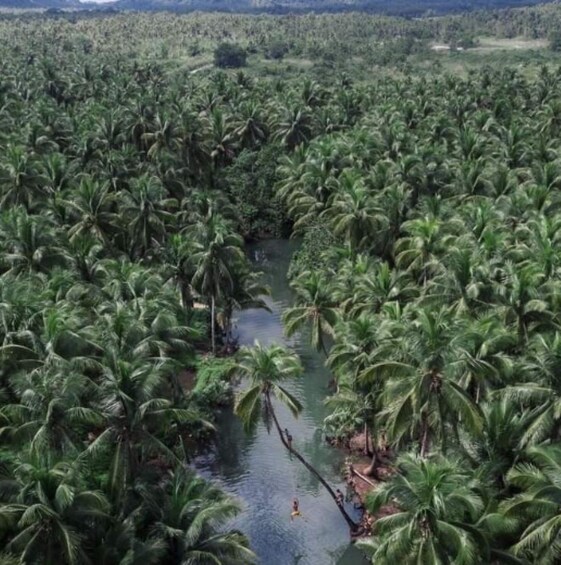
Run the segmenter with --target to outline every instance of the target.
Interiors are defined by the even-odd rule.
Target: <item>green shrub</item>
[[[246,64],[247,53],[245,49],[238,45],[230,43],[221,43],[216,48],[214,52],[214,64],[220,68],[237,68],[244,67]]]

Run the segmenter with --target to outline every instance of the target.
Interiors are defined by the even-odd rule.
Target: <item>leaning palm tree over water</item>
[[[276,415],[272,399],[274,397],[281,402],[296,416],[302,411],[302,404],[281,383],[286,380],[296,378],[302,373],[303,369],[298,356],[285,348],[277,345],[267,347],[261,346],[258,342],[251,348],[246,346],[240,350],[234,372],[238,377],[250,379],[248,386],[238,398],[235,407],[235,411],[242,421],[246,430],[254,430],[262,415],[263,407],[272,418],[282,443],[321,483],[337,503],[336,494],[325,480],[292,445],[286,438]],[[356,531],[357,525],[348,515],[342,506],[337,505],[352,531]]]

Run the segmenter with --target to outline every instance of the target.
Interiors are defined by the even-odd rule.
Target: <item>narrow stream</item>
[[[270,434],[262,423],[253,435],[246,435],[239,422],[230,411],[221,415],[216,448],[212,453],[198,458],[196,464],[201,474],[216,481],[242,501],[244,510],[232,525],[248,535],[262,565],[363,565],[367,562],[362,555],[349,541],[348,527],[329,495],[321,485],[282,445],[273,428]],[[340,473],[345,455],[325,444],[321,432],[322,422],[327,413],[323,401],[328,393],[329,374],[323,365],[323,358],[311,348],[305,335],[288,340],[284,337],[281,319],[282,311],[292,303],[293,298],[286,276],[291,257],[297,245],[292,241],[271,240],[251,246],[248,250],[256,268],[264,273],[265,282],[271,287],[272,295],[267,301],[271,311],[251,310],[240,312],[237,317],[237,328],[240,344],[252,344],[257,338],[262,344],[279,343],[288,345],[300,355],[305,368],[304,376],[286,387],[297,396],[304,406],[303,414],[296,420],[283,406],[275,405],[281,426],[288,428],[294,439],[294,445],[331,484],[346,492]],[[290,521],[291,503],[294,496],[299,499],[303,517]],[[358,517],[351,504],[346,505],[350,514]]]

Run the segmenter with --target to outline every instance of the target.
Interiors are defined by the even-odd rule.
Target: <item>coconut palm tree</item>
[[[290,284],[296,293],[295,305],[284,312],[283,319],[286,333],[288,337],[305,328],[307,324],[311,324],[311,343],[314,348],[321,350],[327,355],[324,335],[333,335],[335,324],[338,316],[336,306],[326,280],[316,271],[304,271]]]
[[[109,457],[110,461],[108,481],[108,488],[115,500],[122,498],[142,467],[152,457],[160,456],[171,462],[178,462],[178,457],[170,447],[159,438],[165,433],[169,437],[170,431],[177,439],[178,433],[177,424],[200,421],[199,416],[193,410],[177,407],[168,399],[157,394],[162,391],[164,379],[164,367],[162,362],[155,364],[142,360],[131,362],[124,361],[110,353],[105,357],[103,379],[99,387],[98,409],[104,420],[103,430],[88,446],[80,459],[85,460],[90,457]]]
[[[485,503],[477,484],[461,464],[441,458],[427,459],[405,454],[398,462],[400,471],[387,482],[379,484],[367,497],[367,508],[373,513],[390,504],[394,512],[376,520],[376,536],[357,544],[371,556],[372,563],[381,564],[400,562],[409,564],[418,563],[433,565],[444,563],[460,563],[477,565],[481,563],[490,563],[508,556],[493,547],[492,531],[489,527],[491,520],[484,515]]]
[[[560,496],[558,479],[561,472],[561,451],[557,445],[531,447],[527,452],[527,461],[518,463],[507,475],[507,482],[521,491],[521,492],[505,502],[501,508],[502,513],[507,517],[514,517],[523,529],[519,541],[511,548],[514,554],[537,564],[555,563],[560,557],[559,540],[561,533],[560,515],[558,501]]]
[[[212,209],[206,218],[200,220],[190,231],[195,239],[197,247],[192,259],[196,269],[192,279],[192,285],[201,295],[205,297],[210,307],[211,333],[211,342],[213,354],[216,350],[216,303],[233,293],[235,270],[239,263],[243,263],[245,258],[241,249],[242,242],[240,237],[231,230],[229,224]]]
[[[475,435],[481,432],[483,420],[480,410],[465,390],[461,387],[453,370],[456,354],[454,337],[454,323],[450,310],[444,309],[437,311],[420,308],[404,329],[396,323],[395,336],[382,341],[372,356],[373,363],[359,378],[366,382],[384,379],[384,412],[382,416],[385,420],[390,440],[400,442],[407,438],[417,439],[422,457],[428,454],[432,439],[440,439],[442,452],[446,451],[448,435],[447,428],[457,429],[458,423]]]
[[[90,544],[99,542],[99,529],[108,519],[109,504],[101,492],[85,489],[80,483],[71,465],[63,462],[49,465],[38,457],[27,462],[22,462],[15,468],[13,479],[3,482],[2,494],[3,502],[0,506],[0,516],[14,534],[5,548],[9,553],[19,556],[20,562],[50,565],[62,562],[72,564],[84,563],[88,560],[87,553]]]
[[[249,546],[247,538],[240,532],[229,530],[221,531],[228,521],[235,517],[240,511],[239,505],[219,489],[191,472],[177,470],[166,482],[162,499],[166,502],[162,506],[155,497],[148,501],[152,524],[150,528],[149,538],[164,545],[164,553],[161,557],[162,562],[176,563],[205,562],[221,565],[243,565],[256,562],[256,558]]]
[[[80,435],[76,434],[76,429],[89,427],[93,429],[102,424],[102,417],[97,411],[85,405],[85,400],[89,389],[90,395],[93,388],[85,377],[73,369],[70,363],[61,361],[51,366],[45,366],[22,375],[16,381],[15,387],[20,403],[6,404],[0,408],[0,414],[7,420],[8,425],[0,429],[0,435],[20,445],[29,442],[30,451],[46,462],[62,457],[65,453],[77,453],[81,450]]]
[[[250,385],[236,401],[235,411],[242,421],[247,430],[252,430],[258,423],[261,417],[263,404],[268,411],[274,410],[271,400],[273,396],[281,401],[296,416],[301,412],[302,407],[299,401],[280,384],[287,379],[299,376],[303,371],[297,355],[277,345],[265,347],[256,342],[253,348],[243,347],[238,354],[235,374],[242,377],[251,379]]]
[[[357,252],[365,249],[369,250],[377,247],[377,233],[384,230],[387,220],[366,186],[359,181],[360,175],[357,171],[347,170],[342,173],[338,180],[340,187],[334,196],[330,206],[321,216],[328,218],[336,236],[343,236],[351,249],[354,258]]]

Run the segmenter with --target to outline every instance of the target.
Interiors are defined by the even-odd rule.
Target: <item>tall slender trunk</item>
[[[211,298],[211,333],[212,353],[214,354],[216,353],[215,330],[215,298],[213,295]]]
[[[369,434],[368,425],[366,421],[364,424],[364,437],[365,435],[364,444],[364,451],[365,455],[369,455],[371,453],[369,445]]]
[[[307,462],[305,458],[291,445],[289,445],[284,435],[281,427],[278,421],[268,391],[266,394],[266,401],[268,410],[272,417],[281,441],[290,453],[294,454],[297,459],[315,476],[328,492],[333,499],[342,515],[349,526],[351,533],[356,533],[358,529],[359,524],[355,523],[342,506],[338,504],[337,498],[335,493],[331,487],[313,466]]]
[[[421,416],[421,438],[420,453],[421,457],[425,457],[428,451],[429,445],[429,434],[428,417],[424,411]]]

